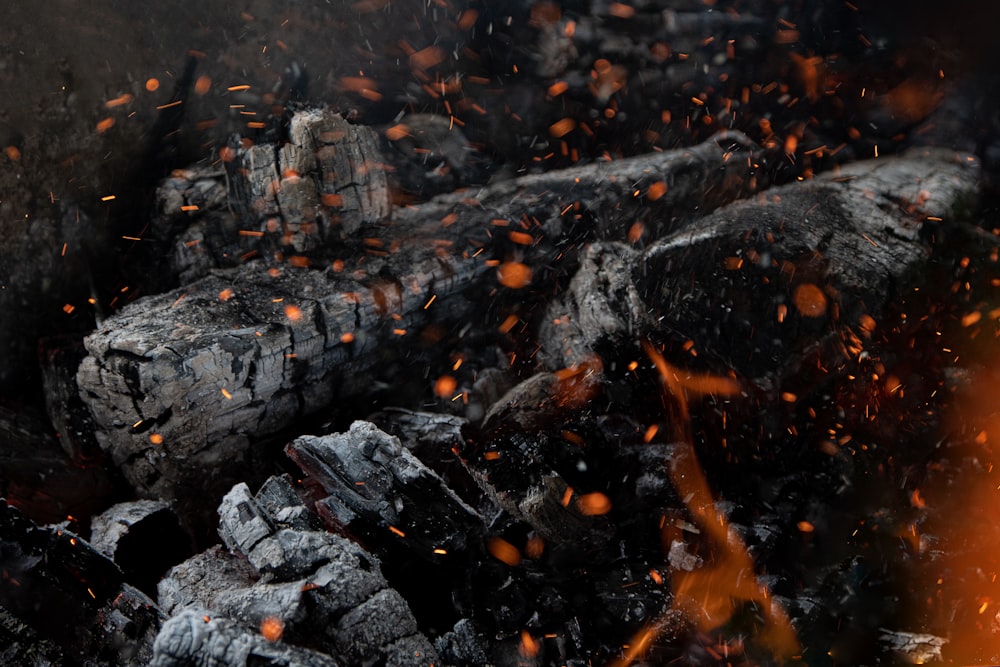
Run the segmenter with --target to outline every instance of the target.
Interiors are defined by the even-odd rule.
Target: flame
[[[936,550],[941,554],[935,566],[936,581],[929,582],[928,607],[947,630],[948,643],[944,646],[943,655],[948,663],[970,665],[995,664],[1000,658],[1000,611],[995,603],[1000,597],[1000,559],[995,551],[1000,534],[1000,469],[996,465],[992,443],[1000,432],[1000,402],[989,388],[1000,381],[995,362],[988,363],[988,369],[973,377],[965,394],[955,404],[959,407],[950,417],[954,433],[963,434],[952,458],[964,461],[965,465],[937,485],[923,486],[911,496],[911,503],[918,509],[928,512],[928,520],[921,530],[942,540]]]
[[[766,587],[760,583],[754,571],[754,565],[745,545],[717,509],[695,453],[690,428],[688,398],[708,395],[735,395],[740,390],[737,382],[730,378],[691,373],[671,366],[651,344],[644,342],[644,350],[656,367],[672,405],[674,437],[680,448],[671,464],[670,475],[679,495],[684,498],[691,516],[715,549],[712,561],[691,572],[679,570],[672,573],[673,606],[636,635],[624,655],[614,664],[623,667],[635,660],[668,625],[678,611],[682,611],[704,633],[727,623],[739,603],[750,602],[756,604],[768,623],[760,637],[762,644],[781,660],[798,652],[799,644],[787,614],[770,596]]]

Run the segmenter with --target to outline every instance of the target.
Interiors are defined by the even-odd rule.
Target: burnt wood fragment
[[[333,657],[328,664],[429,665],[438,661],[432,645],[421,633],[406,601],[383,577],[377,558],[344,537],[315,529],[315,520],[287,479],[273,477],[254,495],[245,484],[235,485],[219,507],[220,534],[230,550],[212,549],[177,566],[159,583],[160,598],[174,616],[156,640],[156,664],[243,665],[247,655],[266,655],[280,664],[327,664],[307,662],[321,652]],[[280,626],[285,645],[271,645],[261,636],[268,624]],[[236,654],[222,650],[231,643]]]
[[[210,612],[198,610],[184,610],[166,622],[156,640],[151,667],[240,667],[253,664],[265,664],[277,667],[337,667],[340,663],[321,653],[284,643],[275,643],[227,618],[213,617]]]
[[[384,220],[390,213],[389,195],[385,166],[380,161],[379,137],[371,128],[350,124],[340,114],[324,109],[300,110],[293,115],[289,124],[287,141],[279,146],[259,144],[244,149],[237,143],[231,150],[226,163],[231,203],[243,223],[257,222],[253,228],[274,240],[273,247],[303,253],[352,235],[364,226]]]
[[[291,459],[329,495],[316,503],[318,511],[333,529],[352,531],[363,527],[365,531],[375,530],[397,534],[405,545],[421,558],[434,559],[436,554],[454,554],[468,551],[471,543],[476,545],[483,525],[482,517],[458,497],[439,476],[401,445],[398,439],[383,432],[369,422],[355,422],[347,432],[323,437],[303,436],[293,441],[286,449]]]

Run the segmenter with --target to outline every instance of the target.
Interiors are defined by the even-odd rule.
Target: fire
[[[718,511],[697,459],[690,430],[688,403],[690,396],[695,398],[709,394],[731,396],[739,393],[739,384],[731,378],[691,373],[671,366],[648,341],[643,348],[658,370],[666,395],[673,408],[674,440],[680,447],[671,464],[671,478],[680,497],[684,498],[691,516],[713,548],[711,561],[692,571],[677,570],[672,573],[673,607],[640,632],[618,664],[627,665],[642,653],[679,610],[701,631],[708,632],[726,623],[736,610],[738,603],[754,603],[767,622],[761,637],[762,643],[780,659],[790,657],[798,651],[799,645],[787,614],[770,596],[769,591],[757,578],[752,560],[740,537],[731,529],[725,517]]]

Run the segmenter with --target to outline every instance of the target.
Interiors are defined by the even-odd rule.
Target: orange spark
[[[492,556],[511,567],[515,567],[519,565],[521,561],[521,554],[519,550],[507,541],[499,537],[492,537],[487,540],[486,545],[487,549]]]
[[[560,138],[566,135],[576,127],[576,121],[571,118],[567,117],[553,123],[549,128],[549,133],[555,138]]]
[[[112,99],[105,102],[105,107],[109,109],[114,108],[120,106],[126,105],[132,102],[133,98],[134,97],[130,94],[127,93]]]
[[[504,320],[498,328],[498,331],[503,334],[509,333],[517,323],[520,319],[515,315],[511,314]]]
[[[514,289],[524,288],[531,283],[532,273],[531,268],[522,263],[510,261],[501,264],[498,268],[498,280],[501,285]]]
[[[795,288],[792,297],[792,301],[797,310],[804,316],[809,317],[820,317],[826,313],[827,307],[827,300],[826,296],[820,288],[814,284],[810,283],[802,283]]]
[[[453,395],[457,388],[457,382],[455,378],[449,375],[442,375],[435,381],[434,394],[440,398],[449,398]]]
[[[525,548],[525,556],[536,560],[541,557],[544,551],[545,543],[544,539],[540,536],[533,533],[528,539]]]
[[[597,492],[582,495],[577,498],[577,507],[581,514],[588,516],[604,515],[611,511],[612,505],[611,501],[604,493]]]
[[[211,88],[212,82],[210,77],[203,75],[198,78],[195,83],[194,90],[197,95],[202,96],[208,93]]]
[[[650,185],[647,192],[647,197],[652,201],[656,201],[663,197],[668,192],[668,185],[663,181],[657,181]]]

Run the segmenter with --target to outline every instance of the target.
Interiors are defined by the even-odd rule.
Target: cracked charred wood
[[[381,573],[378,559],[345,537],[313,529],[315,518],[306,509],[287,479],[272,477],[256,495],[251,495],[245,484],[235,485],[219,507],[220,533],[230,552],[215,548],[177,565],[159,584],[159,596],[174,617],[164,628],[156,642],[157,658],[164,664],[204,664],[243,665],[241,655],[219,654],[220,646],[231,640],[259,651],[263,643],[260,633],[268,623],[277,624],[285,641],[297,651],[316,651],[335,656],[338,664],[430,665],[437,660],[433,647],[420,632],[405,600],[388,583]],[[233,619],[213,628],[200,628],[198,636],[192,640],[192,626],[179,618],[201,620],[204,611]],[[169,662],[184,658],[188,663]]]
[[[82,397],[94,416],[98,441],[141,495],[180,500],[175,506],[186,522],[197,514],[204,492],[219,496],[235,481],[248,478],[251,463],[274,455],[268,440],[300,419],[336,404],[367,395],[373,390],[372,368],[399,380],[393,366],[422,345],[416,331],[435,331],[472,316],[481,294],[496,290],[497,263],[536,265],[539,281],[548,267],[573,266],[575,250],[587,239],[624,239],[639,215],[651,236],[759,187],[754,172],[752,144],[740,133],[726,133],[694,148],[520,178],[491,185],[477,193],[456,193],[396,211],[390,222],[364,227],[365,239],[352,239],[331,252],[345,257],[321,271],[253,262],[217,272],[181,289],[137,301],[123,309],[84,341],[90,354],[81,364],[77,377]],[[496,232],[523,224],[528,231]]]
[[[126,580],[150,596],[156,596],[156,583],[167,569],[191,555],[192,551],[188,537],[181,528],[177,516],[165,501],[139,500],[116,504],[92,519],[90,543],[93,547],[115,562],[125,575]]]
[[[724,208],[642,250],[615,243],[593,244],[585,254],[563,303],[554,305],[544,320],[541,342],[550,367],[562,370],[538,374],[523,382],[492,407],[462,457],[486,492],[513,516],[531,525],[553,550],[595,541],[591,535],[530,506],[532,498],[546,498],[546,486],[560,481],[556,490],[573,489],[561,498],[550,490],[544,506],[570,511],[586,509],[607,521],[612,536],[625,535],[623,553],[639,553],[655,540],[655,518],[684,517],[684,504],[669,473],[678,457],[673,445],[640,445],[647,427],[635,424],[614,438],[591,426],[578,414],[600,403],[610,415],[635,407],[639,414],[666,414],[668,439],[688,423],[689,415],[671,415],[664,408],[659,377],[645,377],[641,339],[673,343],[672,354],[690,359],[688,340],[693,341],[700,362],[763,386],[772,404],[785,405],[779,392],[806,392],[787,383],[807,374],[810,363],[835,378],[873,342],[867,339],[893,298],[920,284],[920,271],[932,254],[931,238],[965,223],[963,215],[973,203],[978,185],[975,165],[948,151],[917,151],[901,157],[855,165],[816,181],[782,187]],[[795,532],[781,516],[755,510],[746,519],[754,524],[745,542],[763,559],[775,548],[772,532]],[[662,544],[672,572],[705,569],[704,551],[691,548],[700,538],[678,534]],[[625,467],[622,445],[659,449],[659,459],[645,459],[640,472]],[[513,562],[525,557],[526,540],[504,539],[515,548],[499,552]],[[658,613],[664,602],[645,598],[640,588],[633,603]],[[849,465],[824,453],[823,471]],[[751,435],[764,420],[756,413],[745,420]],[[818,484],[815,465],[799,483]],[[627,480],[636,487],[620,489],[608,480]],[[600,561],[590,564],[591,578],[604,571]],[[604,607],[611,607],[610,591],[602,591]],[[507,609],[525,609],[512,597]],[[730,493],[740,482],[727,479]],[[578,499],[601,494],[575,507]],[[600,469],[597,479],[585,473]],[[726,405],[730,415],[742,414]]]
[[[465,419],[452,415],[416,411],[399,408],[388,408],[370,415],[365,419],[374,424],[381,430],[398,438],[404,447],[414,454],[421,462],[444,479],[452,490],[472,506],[477,506],[482,493],[457,456],[466,443],[463,429],[467,423]]]
[[[324,109],[296,111],[289,124],[287,141],[280,145],[258,144],[243,149],[237,141],[225,156],[231,203],[242,223],[257,221],[255,229],[271,239],[275,247],[296,253],[307,253],[321,245],[327,245],[352,235],[363,227],[386,219],[390,214],[389,191],[377,133],[372,128],[350,124],[340,114]]]
[[[345,433],[323,436],[301,436],[285,448],[289,457],[329,495],[316,503],[317,511],[331,530],[351,532],[364,531],[365,537],[372,531],[387,536],[391,530],[416,556],[427,559],[463,553],[478,543],[484,522],[482,517],[457,496],[439,476],[401,445],[400,440],[380,430],[369,422],[357,421]]]
[[[15,633],[18,640],[11,645],[23,653],[61,654],[68,661],[87,655],[94,665],[123,666],[147,665],[152,654],[152,645],[162,619],[153,602],[141,592],[125,583],[122,573],[113,563],[84,540],[66,531],[38,527],[4,502],[0,502],[0,609],[4,610],[0,633]]]

